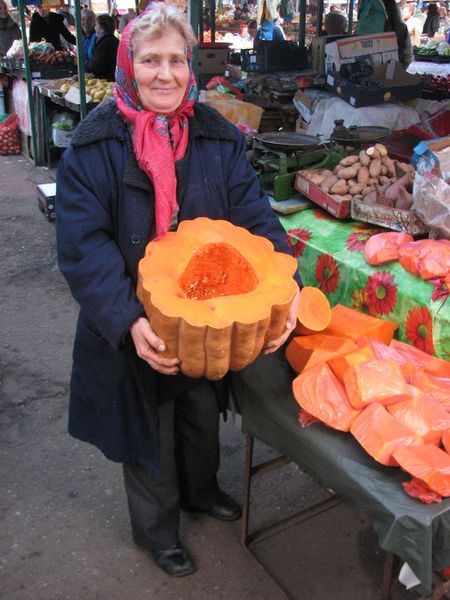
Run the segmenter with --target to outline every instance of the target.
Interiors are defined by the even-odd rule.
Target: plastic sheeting
[[[349,434],[333,430],[316,422],[305,428],[300,427],[297,420],[298,408],[291,391],[293,373],[281,352],[266,356],[262,356],[241,372],[232,374],[232,385],[235,398],[242,415],[242,429],[295,461],[308,471],[317,475],[324,486],[333,489],[344,498],[356,505],[363,515],[371,520],[377,533],[380,546],[385,550],[393,553],[409,564],[412,570],[422,583],[419,592],[428,595],[432,589],[432,572],[450,565],[450,499],[444,499],[441,504],[426,505],[407,496],[402,488],[401,483],[410,479],[409,475],[402,472],[399,468],[385,467],[376,463]]]
[[[307,130],[307,135],[321,135],[323,139],[329,139],[335,126],[334,120],[339,119],[343,119],[347,128],[353,125],[360,126],[380,126],[385,127],[391,130],[400,130],[405,129],[420,122],[419,114],[412,108],[402,104],[391,104],[371,106],[367,107],[355,108],[340,98],[332,97],[334,98],[321,100],[317,105]]]

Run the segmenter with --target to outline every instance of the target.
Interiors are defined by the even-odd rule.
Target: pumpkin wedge
[[[319,289],[312,286],[306,286],[301,289],[298,313],[298,321],[295,332],[301,335],[309,335],[321,332],[329,326],[332,316],[331,308],[327,296]]]
[[[276,251],[269,240],[251,233],[226,221],[201,217],[194,220],[181,222],[176,232],[171,232],[147,245],[145,255],[139,263],[137,293],[153,329],[166,345],[165,357],[179,357],[181,373],[194,378],[204,376],[212,380],[219,380],[230,370],[237,371],[251,363],[260,353],[266,343],[280,336],[285,328],[288,310],[298,288],[293,276],[298,268],[294,257]]]

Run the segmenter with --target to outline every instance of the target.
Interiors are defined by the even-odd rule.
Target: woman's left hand
[[[269,342],[267,344],[263,350],[263,354],[267,355],[274,352],[280,348],[288,338],[290,334],[295,327],[297,322],[297,317],[299,305],[300,295],[300,290],[298,289],[296,294],[291,304],[288,314],[286,322],[286,326],[285,330],[281,336],[276,339]]]

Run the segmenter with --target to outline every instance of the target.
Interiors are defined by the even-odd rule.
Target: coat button
[[[137,245],[141,243],[141,236],[137,234],[132,234],[130,238],[131,243],[135,245]]]

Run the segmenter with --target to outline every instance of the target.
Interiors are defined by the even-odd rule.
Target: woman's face
[[[97,20],[96,19],[95,26],[95,30],[97,38],[101,38],[104,34],[104,30],[103,28]]]
[[[40,7],[39,6],[37,10],[39,14],[42,18],[45,18],[49,13],[50,12],[49,9],[44,8]]]
[[[182,102],[189,79],[189,67],[186,52],[186,42],[182,35],[174,28],[170,28],[160,37],[152,39],[145,39],[142,35],[136,41],[134,52],[133,63],[135,78],[138,88],[141,101],[144,108],[158,113],[167,114],[174,112]]]
[[[6,18],[8,15],[8,8],[6,4],[4,3],[0,3],[0,18]]]

